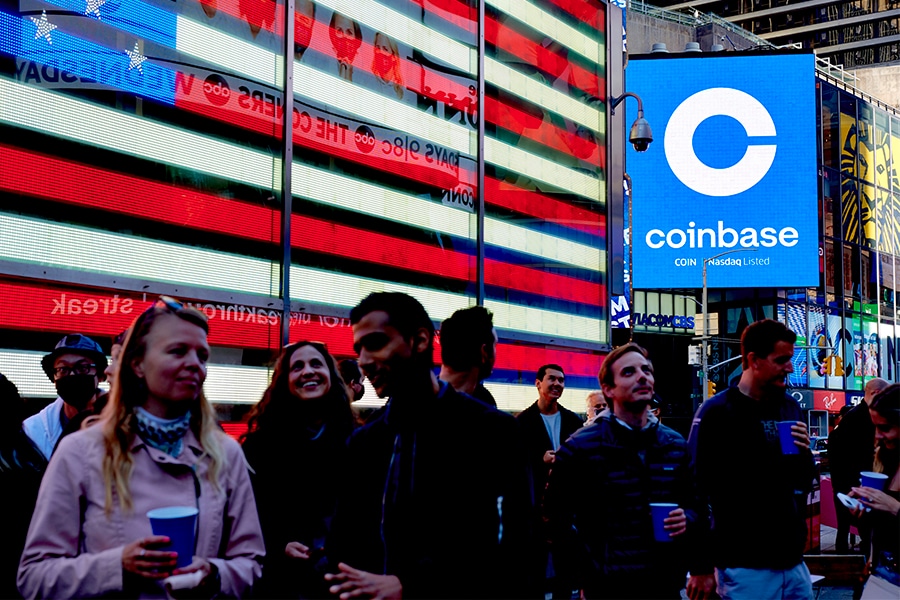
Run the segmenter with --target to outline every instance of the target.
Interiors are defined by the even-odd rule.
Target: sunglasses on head
[[[141,316],[142,318],[157,310],[167,311],[173,313],[179,313],[187,308],[181,302],[169,296],[161,295],[158,299],[143,312]]]
[[[184,309],[184,305],[180,302],[169,296],[161,295],[154,304],[152,308],[157,308],[168,309],[176,312]]]

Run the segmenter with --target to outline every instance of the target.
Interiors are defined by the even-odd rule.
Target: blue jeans
[[[725,600],[813,600],[813,593],[809,570],[802,561],[796,566],[787,570],[780,570],[737,568],[716,569],[717,593]]]

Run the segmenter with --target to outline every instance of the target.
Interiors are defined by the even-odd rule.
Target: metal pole
[[[702,398],[705,403],[709,396],[708,377],[708,350],[709,328],[708,298],[707,275],[707,264],[709,259],[703,259],[702,278],[702,301],[703,323],[703,334],[701,339],[702,365]]]
[[[703,287],[702,292],[703,332],[701,339],[702,365],[702,373],[703,377],[702,386],[702,395],[703,401],[707,400],[709,396],[708,381],[708,357],[707,357],[709,334],[708,290],[707,281],[707,266],[708,262],[715,259],[732,253],[743,252],[757,252],[758,248],[739,248],[717,254],[711,257],[703,259],[702,280]]]
[[[485,253],[485,244],[484,225],[485,199],[484,195],[485,185],[485,159],[484,155],[485,139],[485,112],[484,108],[485,88],[485,0],[479,0],[478,33],[478,72],[477,85],[478,89],[477,100],[478,127],[477,134],[477,183],[478,189],[476,259],[476,300],[478,305],[483,306],[485,299],[484,271]]]
[[[624,172],[624,178],[628,185],[628,189],[625,195],[628,208],[628,289],[629,329],[629,342],[633,342],[634,326],[634,316],[635,312],[634,305],[635,301],[634,299],[633,276],[634,272],[633,255],[633,184],[629,175]]]
[[[292,176],[293,144],[292,140],[293,120],[293,72],[294,50],[294,22],[295,0],[286,0],[284,19],[284,74],[282,143],[283,158],[282,171],[282,233],[281,240],[283,253],[282,258],[282,269],[281,292],[283,304],[281,330],[281,347],[289,344],[289,330],[291,311],[291,297],[290,280],[291,258]]]

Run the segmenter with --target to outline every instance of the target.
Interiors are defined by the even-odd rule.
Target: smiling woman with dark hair
[[[345,441],[352,431],[354,421],[345,387],[334,360],[324,345],[316,342],[302,341],[287,346],[277,359],[271,383],[249,417],[248,432],[244,437],[243,449],[253,471],[251,476],[268,553],[261,595],[265,597],[328,597],[322,576],[316,570],[334,509],[340,478],[345,476]]]

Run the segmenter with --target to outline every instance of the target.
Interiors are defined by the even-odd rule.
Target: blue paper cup
[[[864,472],[860,472],[861,487],[869,487],[881,491],[883,491],[888,479],[887,474],[866,471]]]
[[[799,447],[795,445],[791,430],[792,425],[796,425],[796,421],[782,421],[777,423],[778,430],[782,454],[788,455],[791,454],[799,454]]]
[[[668,518],[670,512],[678,508],[678,504],[668,503],[650,503],[650,507],[653,526],[654,539],[658,542],[669,542],[673,541],[668,531],[664,529],[664,519]]]
[[[165,536],[169,537],[171,543],[164,549],[177,552],[177,568],[184,568],[192,563],[195,544],[195,530],[198,513],[197,507],[177,506],[171,506],[152,510],[147,513],[151,526],[154,535]]]

